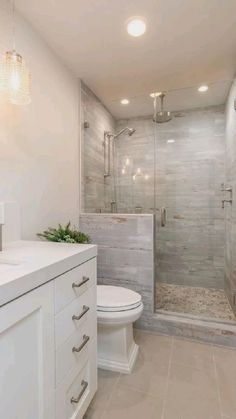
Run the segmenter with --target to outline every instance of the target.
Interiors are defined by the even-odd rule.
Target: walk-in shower
[[[83,212],[106,213],[116,212],[120,214],[153,214],[155,226],[154,232],[155,286],[155,306],[158,313],[174,314],[200,319],[211,319],[227,322],[234,321],[234,300],[227,279],[230,274],[225,267],[225,253],[230,258],[226,236],[233,205],[230,192],[222,189],[222,184],[231,185],[230,179],[226,179],[227,170],[225,152],[226,137],[225,130],[225,106],[230,84],[211,85],[209,95],[199,93],[197,87],[170,91],[159,94],[152,100],[149,95],[131,100],[129,107],[122,108],[120,102],[110,104],[115,117],[99,102],[88,97],[89,93],[84,94],[84,119],[90,122],[90,128],[84,130],[83,151]]]

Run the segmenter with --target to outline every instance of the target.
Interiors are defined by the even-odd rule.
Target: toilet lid
[[[132,309],[138,307],[141,303],[141,297],[138,293],[128,289],[121,287],[117,286],[97,285],[97,307],[98,311],[123,311]]]

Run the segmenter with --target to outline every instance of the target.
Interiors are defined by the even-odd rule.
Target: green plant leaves
[[[71,228],[71,224],[69,221],[64,227],[60,224],[59,223],[58,228],[54,228],[50,227],[42,233],[38,233],[37,236],[49,241],[55,242],[74,243],[83,243],[87,244],[91,242],[90,237],[84,233],[79,231],[74,228]]]

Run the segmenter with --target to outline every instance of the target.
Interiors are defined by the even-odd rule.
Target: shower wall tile
[[[236,81],[233,82],[229,95],[226,110],[226,181],[227,185],[231,185],[233,189],[233,201],[232,205],[228,204],[225,204],[226,227],[226,237],[225,260],[225,288],[233,310],[236,315],[236,303],[235,299],[236,293],[236,202],[235,198],[236,188],[236,113],[234,109],[234,102],[236,95]],[[229,199],[229,193],[226,193],[226,198]]]
[[[221,207],[222,193],[219,188],[225,179],[225,164],[224,160],[225,150],[225,116],[223,107],[219,106],[198,110],[192,110],[179,114],[166,124],[154,124],[151,118],[134,118],[117,122],[118,130],[128,125],[136,129],[135,133],[131,138],[122,137],[116,142],[117,164],[117,192],[119,211],[128,212],[127,209],[137,212],[152,212],[154,208],[154,159],[156,155],[156,186],[155,190],[156,216],[156,264],[157,280],[180,285],[201,286],[222,289],[224,285],[224,243],[225,239],[224,212]],[[160,226],[160,207],[167,207],[167,223],[165,227]],[[140,168],[141,174],[133,177]],[[124,164],[128,157],[129,165]],[[168,140],[175,140],[170,144]],[[125,167],[125,173],[121,173]]]
[[[83,84],[82,89],[82,98],[84,117],[90,124],[90,128],[84,130],[82,155],[83,173],[82,192],[83,212],[111,212],[110,204],[116,195],[118,213],[155,213],[156,243],[156,255],[155,262],[158,281],[182,285],[201,286],[222,289],[224,285],[224,244],[225,240],[224,213],[221,207],[222,193],[219,186],[225,181],[225,164],[224,160],[225,148],[225,121],[224,108],[218,106],[204,109],[181,112],[167,124],[154,124],[151,117],[142,117],[116,121],[91,91]],[[113,178],[104,178],[103,130],[117,131],[129,125],[136,130],[132,137],[121,136],[115,141],[116,169],[116,191],[114,191]],[[167,223],[164,228],[160,226],[160,207],[167,207]],[[231,174],[234,166],[230,147],[229,154]],[[156,181],[155,196],[154,195],[154,181]],[[154,178],[156,158],[156,178]],[[226,268],[226,276],[230,276]],[[174,139],[174,143],[167,142]],[[229,249],[225,251],[229,255]]]
[[[92,242],[98,244],[98,283],[101,284],[123,286],[138,292],[142,295],[144,306],[144,311],[138,326],[145,327],[148,320],[153,314],[154,308],[154,281],[153,226],[153,215],[132,215],[110,214],[80,214],[80,229],[90,235]]]
[[[86,210],[88,212],[96,212],[110,210],[110,203],[112,199],[112,182],[113,182],[112,178],[108,178],[104,179],[104,131],[115,132],[115,119],[101,102],[87,86],[82,82],[81,91],[81,121],[82,119],[81,136],[81,170],[82,174],[81,179],[82,210]],[[84,128],[84,121],[86,121],[90,124],[88,128]]]

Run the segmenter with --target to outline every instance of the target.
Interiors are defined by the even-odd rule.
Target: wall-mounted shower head
[[[154,112],[153,121],[157,123],[164,123],[170,121],[172,118],[171,112],[164,110],[164,103],[165,93],[161,93],[159,96],[161,101],[161,110],[159,111],[157,111],[157,101],[158,97],[155,97],[154,100]]]
[[[126,127],[125,127],[116,134],[114,134],[114,139],[119,137],[121,135],[126,133],[130,136],[132,136],[134,134],[135,130],[134,128]]]
[[[133,128],[128,128],[128,135],[131,136],[135,133],[136,130]]]

